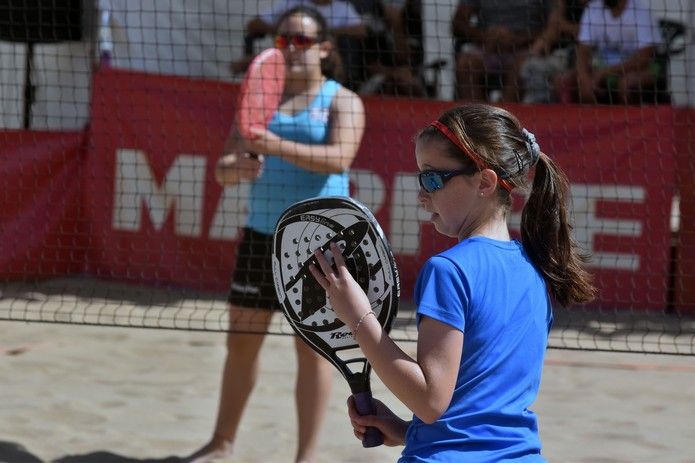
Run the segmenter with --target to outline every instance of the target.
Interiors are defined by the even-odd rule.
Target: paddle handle
[[[372,415],[376,413],[376,408],[370,391],[366,391],[353,394],[353,397],[356,409],[360,416],[368,415]],[[384,442],[383,436],[377,427],[368,427],[363,438],[362,443],[363,447],[367,448],[376,447],[382,445]]]

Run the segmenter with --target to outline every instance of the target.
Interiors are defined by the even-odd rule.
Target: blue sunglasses
[[[470,175],[477,171],[477,167],[473,166],[466,169],[449,171],[443,170],[426,170],[418,173],[417,175],[419,183],[422,189],[428,193],[431,193],[440,189],[452,178],[459,175]]]

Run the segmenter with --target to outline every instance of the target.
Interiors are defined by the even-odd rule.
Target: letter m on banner
[[[202,234],[202,223],[206,160],[205,156],[179,155],[169,169],[161,183],[157,182],[144,151],[131,149],[117,149],[116,154],[114,196],[112,223],[113,229],[132,231],[137,231],[141,229],[142,209],[145,205],[154,228],[160,230],[165,223],[168,213],[173,210],[176,235],[198,237]]]

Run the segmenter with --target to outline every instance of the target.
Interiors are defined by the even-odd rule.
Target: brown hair
[[[482,104],[472,104],[449,109],[437,120],[455,134],[461,148],[454,143],[433,125],[422,130],[416,139],[426,142],[435,139],[443,141],[450,157],[460,160],[465,167],[476,163],[464,151],[471,151],[501,178],[514,187],[529,191],[529,195],[522,212],[521,231],[523,245],[532,262],[544,277],[555,300],[563,306],[591,301],[596,293],[591,276],[584,267],[589,256],[582,253],[572,236],[568,210],[569,182],[565,174],[549,157],[542,153],[533,135],[526,131],[516,117],[504,109]],[[512,204],[511,192],[503,188],[496,189],[501,206],[509,210]],[[533,181],[529,177],[529,171],[535,167]]]
[[[328,28],[327,22],[321,13],[314,8],[307,6],[298,6],[285,11],[279,18],[275,24],[274,30],[274,34],[277,34],[279,28],[284,21],[291,16],[298,15],[311,18],[317,26],[317,38],[319,42],[327,41],[334,42]],[[328,78],[333,80],[342,81],[344,76],[342,61],[339,54],[335,51],[335,44],[327,57],[321,60],[321,70],[323,75]]]

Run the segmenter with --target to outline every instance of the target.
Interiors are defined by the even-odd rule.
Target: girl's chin
[[[444,224],[442,224],[440,220],[439,222],[439,217],[437,214],[433,214],[431,218],[431,222],[434,226],[437,231],[441,234],[446,234],[444,228]]]
[[[434,213],[431,222],[434,226],[435,230],[440,234],[447,237],[454,238],[458,238],[458,234],[456,232],[448,230],[444,228],[444,225],[440,220],[434,220],[440,217]]]

